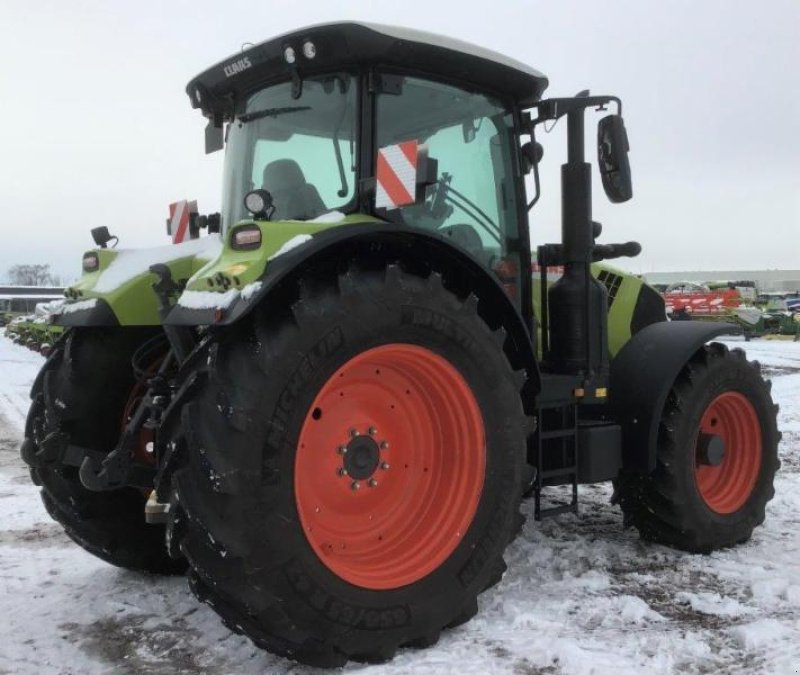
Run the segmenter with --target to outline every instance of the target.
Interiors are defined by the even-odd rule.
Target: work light
[[[261,189],[257,189],[247,193],[244,198],[244,204],[246,209],[256,218],[267,218],[270,212],[273,208],[273,200],[271,195],[267,190]]]

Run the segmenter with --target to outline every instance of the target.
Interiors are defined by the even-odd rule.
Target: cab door
[[[379,76],[375,106],[375,135],[376,153],[389,152],[396,147],[413,142],[439,164],[436,180],[426,188],[423,198],[412,202],[386,205],[384,199],[375,214],[390,221],[434,232],[445,237],[476,260],[496,278],[526,318],[530,312],[523,311],[523,289],[521,273],[529,267],[530,252],[521,250],[519,198],[517,188],[519,177],[517,147],[512,114],[508,105],[483,93],[468,91],[453,85],[412,76],[386,74]]]

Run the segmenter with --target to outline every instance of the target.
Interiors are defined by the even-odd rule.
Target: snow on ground
[[[800,673],[800,343],[755,341],[737,344],[763,363],[774,384],[773,395],[781,407],[779,425],[784,434],[780,449],[783,467],[776,481],[776,496],[768,508],[767,522],[746,545],[707,556],[691,555],[640,542],[634,530],[623,529],[618,509],[610,505],[608,486],[581,487],[581,517],[567,515],[540,523],[532,522],[532,504],[524,505],[529,521],[508,553],[509,570],[499,586],[482,595],[479,615],[468,624],[445,633],[438,645],[425,651],[404,650],[387,666],[349,665],[345,670],[362,673],[518,673]],[[73,544],[47,516],[17,454],[29,387],[43,359],[0,336],[0,504],[3,515],[0,531],[0,673],[309,673],[313,671],[260,651],[222,626],[211,609],[194,601],[183,580],[143,576],[109,567]]]

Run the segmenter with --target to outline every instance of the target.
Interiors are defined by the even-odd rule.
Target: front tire
[[[768,383],[761,377],[758,363],[748,362],[742,349],[729,350],[722,344],[712,343],[699,351],[681,371],[667,399],[659,428],[656,470],[648,476],[633,476],[621,479],[617,485],[619,501],[627,523],[635,525],[643,538],[692,552],[706,553],[747,541],[755,528],[764,521],[766,504],[774,495],[773,478],[779,466],[777,447],[780,437],[776,423],[777,407],[772,400]]]
[[[245,633],[261,647],[312,665],[335,667],[349,660],[385,661],[402,645],[425,646],[435,643],[442,628],[468,620],[477,610],[477,594],[500,579],[505,568],[501,555],[520,525],[519,507],[525,451],[525,421],[519,392],[524,378],[513,371],[503,351],[503,330],[492,331],[479,316],[474,296],[463,302],[444,288],[438,274],[424,280],[391,267],[381,272],[350,272],[337,278],[306,280],[292,308],[260,307],[251,327],[230,333],[212,349],[206,385],[184,408],[182,424],[188,463],[174,475],[172,538],[190,561],[194,593],[216,609],[228,626]]]

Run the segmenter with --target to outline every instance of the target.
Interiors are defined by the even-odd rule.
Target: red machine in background
[[[711,316],[715,317],[720,316],[730,315],[732,308],[741,307],[743,300],[740,292],[736,287],[712,290],[706,285],[690,282],[681,282],[669,286],[663,293],[665,301],[667,314],[673,318],[678,318],[682,315]]]

